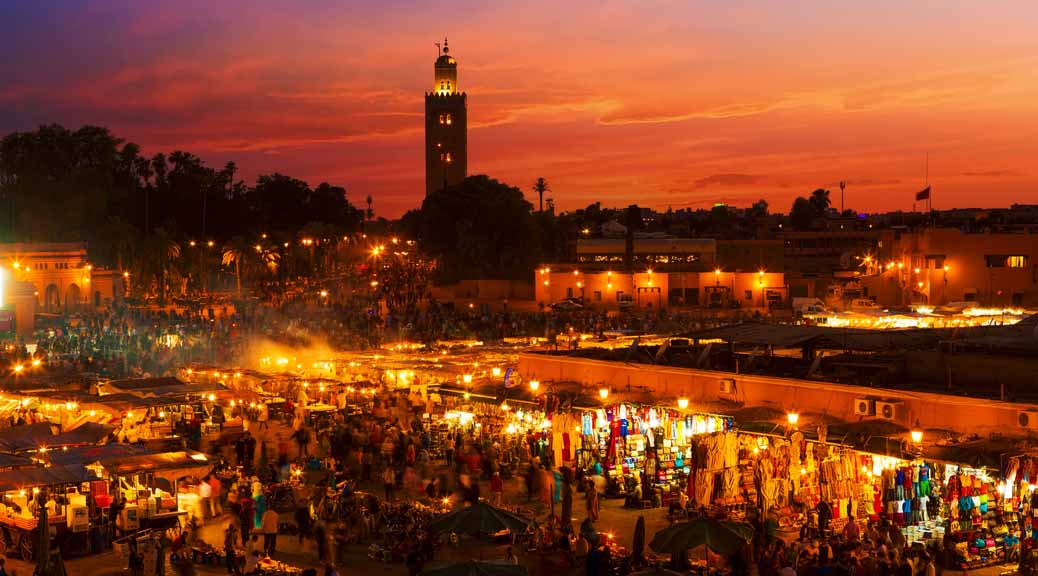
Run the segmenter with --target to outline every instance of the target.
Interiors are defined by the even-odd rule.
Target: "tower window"
[[[441,113],[439,116],[439,123],[442,125],[452,125],[452,115],[449,113]]]
[[[445,153],[441,153],[440,158],[441,156],[441,161],[446,164],[451,164],[452,162],[452,158],[451,153],[447,152],[443,152]]]

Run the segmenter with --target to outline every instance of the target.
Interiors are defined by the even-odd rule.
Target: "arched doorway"
[[[70,284],[66,292],[65,305],[65,312],[67,313],[77,311],[81,301],[81,297],[80,288],[75,284]]]
[[[46,287],[44,294],[44,310],[49,313],[55,313],[60,311],[61,307],[60,291],[55,284],[51,284]]]

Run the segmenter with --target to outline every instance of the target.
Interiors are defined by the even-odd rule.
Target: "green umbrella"
[[[745,524],[721,521],[705,518],[701,518],[690,521],[678,523],[656,533],[649,547],[657,553],[683,554],[690,549],[703,545],[717,553],[727,555],[736,552],[751,540],[753,535],[752,528]]]
[[[526,567],[504,562],[485,562],[473,560],[449,565],[443,567],[423,571],[421,576],[528,576],[528,571]]]
[[[525,531],[531,521],[519,515],[492,506],[481,501],[474,504],[440,516],[429,523],[429,529],[438,533],[452,532],[470,534],[491,534],[507,530],[514,532]]]

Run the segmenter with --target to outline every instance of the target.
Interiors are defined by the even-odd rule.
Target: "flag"
[[[920,191],[916,193],[915,197],[916,201],[926,200],[930,198],[930,194],[931,190],[930,186],[927,187]]]

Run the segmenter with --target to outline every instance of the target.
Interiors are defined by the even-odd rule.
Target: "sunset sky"
[[[185,149],[216,165],[235,160],[246,178],[274,170],[317,183],[324,180],[347,187],[355,204],[372,194],[377,214],[392,217],[420,204],[423,194],[423,92],[430,89],[437,42],[446,35],[459,65],[459,85],[469,94],[469,173],[486,173],[527,191],[537,176],[548,178],[558,207],[569,210],[589,204],[703,207],[721,201],[745,206],[763,196],[775,210],[787,211],[794,196],[847,180],[847,206],[866,211],[911,208],[912,193],[923,187],[927,152],[935,206],[1006,206],[1014,202],[1038,203],[1038,2],[914,1],[598,1],[311,1],[203,0],[99,2],[4,0],[0,7],[0,132],[32,129],[42,123],[97,124],[143,146],[146,153]]]

